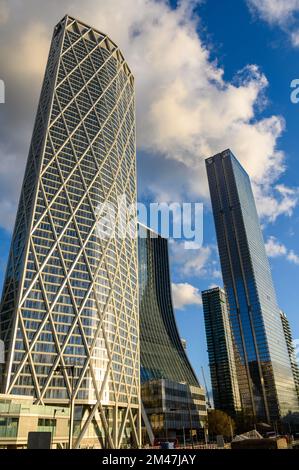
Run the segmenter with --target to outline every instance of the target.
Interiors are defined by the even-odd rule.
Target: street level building
[[[28,444],[28,435],[30,432],[51,433],[51,448],[58,448],[62,449],[67,447],[69,435],[69,408],[60,406],[58,407],[47,405],[35,405],[33,397],[22,395],[6,395],[0,394],[0,449],[26,449]]]

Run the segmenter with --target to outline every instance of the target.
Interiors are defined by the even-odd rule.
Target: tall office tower
[[[141,379],[141,392],[142,400],[151,422],[154,434],[159,437],[183,437],[184,429],[188,434],[192,428],[194,433],[199,434],[204,426],[207,414],[206,409],[205,393],[199,383],[186,355],[177,327],[172,304],[168,254],[168,241],[140,224],[138,252],[139,263],[140,343]]]
[[[206,160],[206,164],[215,223],[223,278],[230,309],[230,317],[235,344],[238,378],[243,409],[257,418],[269,421],[276,421],[289,413],[298,411],[298,403],[291,366],[283,331],[269,264],[266,254],[264,243],[249,177],[229,149]]]
[[[284,333],[287,345],[288,353],[290,358],[292,370],[294,378],[297,393],[298,399],[299,401],[299,367],[298,362],[296,356],[296,352],[293,340],[293,338],[290,325],[287,317],[285,313],[281,310],[280,309],[280,314]]]
[[[55,27],[38,108],[13,237],[4,288],[1,312],[1,337],[5,340],[6,362],[3,388],[5,393],[34,396],[36,404],[65,404],[70,400],[75,403],[75,437],[72,444],[76,447],[85,444],[118,448],[129,443],[136,446],[140,444],[140,384],[137,240],[130,237],[115,237],[112,233],[108,236],[99,220],[103,217],[103,204],[117,206],[119,197],[125,195],[129,204],[136,203],[136,170],[134,78],[118,47],[107,36],[75,19],[67,16]]]
[[[214,404],[215,408],[226,412],[231,415],[234,415],[241,410],[241,404],[240,395],[237,377],[237,369],[235,359],[233,340],[229,316],[229,312],[225,290],[217,287],[202,292],[202,296],[204,316],[210,369],[212,387]]]

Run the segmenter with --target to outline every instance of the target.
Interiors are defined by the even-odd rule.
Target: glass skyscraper
[[[228,298],[235,349],[239,386],[243,410],[260,419],[268,421],[276,421],[291,413],[298,412],[298,403],[293,376],[271,274],[249,177],[229,149],[206,160],[206,164],[219,250],[223,279]]]
[[[102,236],[98,226],[101,205],[107,203],[117,207],[119,197],[125,196],[128,204],[136,204],[136,171],[134,78],[119,48],[108,36],[73,18],[67,16],[55,27],[38,108],[12,241],[1,306],[1,337],[5,343],[5,367],[2,379],[2,389],[5,394],[32,395],[36,404],[65,404],[74,399],[75,407],[74,446],[86,445],[115,448],[140,445],[140,381],[137,240],[131,237]]]
[[[190,432],[191,427],[198,434],[205,424],[207,412],[204,390],[200,385],[187,357],[183,344],[178,332],[172,303],[167,240],[146,227],[140,224],[139,229],[138,255],[139,261],[140,342],[141,382],[141,391],[142,401],[149,416],[155,435],[161,437],[182,437],[183,431]]]
[[[234,347],[229,315],[229,310],[225,291],[219,287],[216,287],[202,292],[202,297],[205,325],[211,378],[214,406],[215,408],[226,412],[230,415],[234,415],[241,410],[241,403],[237,375],[237,368],[235,360]]]

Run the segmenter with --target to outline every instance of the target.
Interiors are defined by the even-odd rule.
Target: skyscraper
[[[243,409],[254,416],[269,421],[275,421],[286,416],[290,412],[298,412],[298,403],[293,376],[271,274],[249,177],[229,149],[206,160],[206,164],[224,284],[228,299],[230,311],[230,317],[235,345],[239,388]]]
[[[106,35],[67,15],[55,27],[39,103],[12,241],[1,306],[1,337],[5,342],[6,361],[2,388],[6,394],[33,395],[36,404],[58,404],[75,403],[75,447],[84,444],[117,448],[127,444],[138,446],[140,442],[140,383],[137,240],[131,237],[102,236],[98,226],[102,205],[108,203],[116,207],[119,197],[126,196],[128,204],[136,204],[136,172],[134,78],[117,45]]]
[[[235,359],[233,340],[229,316],[229,311],[225,291],[219,287],[216,287],[202,292],[202,298],[206,332],[209,362],[214,404],[215,408],[226,412],[232,416],[241,409],[241,405],[239,389],[237,377],[237,369]]]
[[[189,434],[191,428],[198,433],[204,426],[207,414],[205,396],[204,391],[200,385],[187,357],[185,350],[178,332],[172,304],[168,254],[168,240],[140,224],[139,231],[138,255],[139,261],[140,343],[141,379],[141,394],[143,403],[148,413],[152,426],[155,435],[161,437],[183,437],[184,430]]]
[[[294,378],[298,399],[299,401],[299,366],[297,361],[295,348],[294,345],[292,333],[289,321],[285,313],[281,310],[280,311],[281,319],[284,333],[287,345],[288,353],[290,358],[292,370]]]

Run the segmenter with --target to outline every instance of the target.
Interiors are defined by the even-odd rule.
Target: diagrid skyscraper
[[[136,170],[134,78],[119,49],[106,35],[70,17],[66,16],[55,28],[39,103],[12,242],[1,307],[1,338],[5,341],[6,361],[3,377],[3,393],[34,396],[36,403],[67,404],[72,399],[75,403],[75,447],[85,444],[117,448],[127,444],[140,446],[140,390],[137,241],[131,237],[102,236],[97,223],[102,205],[108,203],[116,207],[119,197],[125,196],[128,204],[136,204]]]
[[[269,421],[275,421],[286,416],[290,412],[297,412],[299,408],[291,366],[272,279],[249,177],[229,149],[206,160],[206,164],[217,236],[223,279],[229,302],[230,316],[234,338],[238,380],[243,410],[252,414],[257,418]]]

